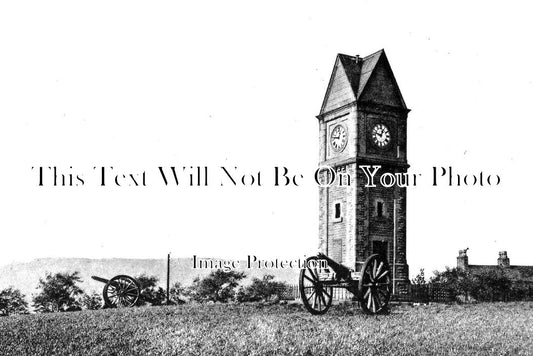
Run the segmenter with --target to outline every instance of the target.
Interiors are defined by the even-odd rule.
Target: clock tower
[[[380,183],[381,176],[386,173],[398,174],[407,173],[407,117],[409,110],[406,106],[384,51],[384,49],[365,57],[338,54],[319,115],[319,166],[329,168],[320,170],[320,182],[329,182],[335,177],[333,184],[321,184],[319,191],[319,250],[333,259],[359,271],[366,258],[375,253],[380,254],[386,258],[393,273],[393,294],[400,295],[406,293],[409,282],[409,275],[406,257],[406,188],[396,184],[387,188]],[[374,177],[375,187],[369,187],[367,177],[361,166],[375,166],[369,172],[377,171]]]

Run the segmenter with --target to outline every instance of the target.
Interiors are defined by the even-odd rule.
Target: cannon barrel
[[[331,267],[338,277],[344,280],[350,280],[351,278],[351,272],[349,268],[333,260],[324,254],[322,253],[318,253],[317,257],[322,260],[326,260],[329,266],[330,267]]]
[[[94,280],[98,281],[105,284],[109,282],[109,280],[101,277],[95,276],[90,277]]]

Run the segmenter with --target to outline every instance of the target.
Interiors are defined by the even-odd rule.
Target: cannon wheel
[[[326,313],[332,304],[333,290],[332,286],[323,286],[324,281],[323,276],[324,273],[329,273],[329,270],[318,267],[316,268],[307,267],[300,271],[299,286],[301,298],[305,307],[311,314],[318,315]],[[308,265],[309,261],[318,261],[319,257],[314,256],[307,258],[306,265]]]
[[[103,292],[103,298],[107,307],[133,307],[137,302],[140,296],[141,288],[137,280],[127,275],[118,275],[109,280],[104,287]]]
[[[387,312],[391,293],[391,273],[387,262],[382,256],[375,254],[369,257],[365,262],[362,268],[358,288],[360,305],[363,311],[368,314],[375,314]]]

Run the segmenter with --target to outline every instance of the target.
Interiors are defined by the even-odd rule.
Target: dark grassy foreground
[[[399,355],[416,354],[533,355],[533,302],[467,305],[395,306],[389,316],[364,316],[358,308],[334,306],[326,316],[311,316],[298,305],[280,306],[236,305],[193,305],[93,311],[9,317],[0,318],[0,355],[69,355],[73,354],[94,355],[131,355],[135,354],[150,355],[168,354],[215,355],[227,354],[260,355],[267,354],[336,355],[372,354]]]

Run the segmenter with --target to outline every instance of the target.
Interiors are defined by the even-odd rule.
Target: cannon
[[[311,314],[318,315],[325,314],[332,305],[334,294],[334,289],[343,288],[351,292],[358,301],[363,312],[369,314],[379,314],[388,312],[388,304],[390,300],[392,287],[392,280],[389,266],[385,258],[377,253],[368,257],[359,272],[340,264],[320,252],[315,256],[307,258],[305,268],[301,269],[299,279],[299,287],[301,299],[305,307]]]
[[[133,307],[138,302],[141,295],[141,285],[135,278],[125,275],[117,275],[109,280],[105,278],[94,276],[90,277],[94,280],[105,283],[103,290],[103,297],[106,308],[119,307]]]

